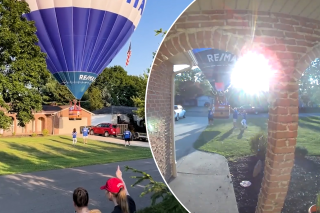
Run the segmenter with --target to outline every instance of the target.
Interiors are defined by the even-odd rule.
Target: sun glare
[[[254,52],[249,52],[244,55],[238,59],[232,72],[231,77],[231,85],[242,90],[246,93],[251,94],[257,94],[260,92],[267,92],[269,89],[269,81],[271,77],[274,72],[271,67],[269,61],[263,54],[259,54]]]

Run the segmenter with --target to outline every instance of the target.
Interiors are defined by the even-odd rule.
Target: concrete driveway
[[[134,199],[138,209],[150,206],[151,203],[150,196],[139,197],[147,182],[143,182],[134,188],[129,186],[136,181],[130,177],[133,173],[124,171],[124,166],[127,165],[136,169],[144,171],[151,175],[157,181],[163,181],[161,176],[157,169],[153,159],[141,160],[107,164],[81,167],[75,168],[47,171],[13,175],[0,176],[0,212],[11,213],[23,213],[27,212],[38,213],[61,213],[74,212],[72,197],[73,190],[80,186],[88,189],[90,200],[90,208],[97,208],[104,212],[112,212],[114,207],[113,203],[109,202],[105,196],[104,192],[99,189],[104,184],[108,178],[114,176],[118,165],[123,169],[123,175],[130,194]]]

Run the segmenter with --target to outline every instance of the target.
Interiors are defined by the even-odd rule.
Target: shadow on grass
[[[263,131],[267,131],[267,124],[268,118],[260,118],[258,119],[251,119],[250,121],[250,119],[246,122],[248,122],[248,129],[250,126],[254,126],[261,127],[259,128]]]
[[[237,139],[242,139],[244,131],[244,129],[241,129],[239,135],[238,133]]]
[[[16,173],[21,173],[30,171],[27,169],[36,165],[35,163],[27,159],[18,157],[17,155],[7,153],[7,152],[0,151],[0,155],[1,163],[5,164],[6,165],[2,167],[0,171],[0,176],[2,175]]]
[[[229,137],[233,132],[234,129],[232,127],[230,130],[226,132],[221,136],[219,138],[220,141],[222,141]]]
[[[320,130],[320,126],[316,124],[318,124],[318,123],[311,119],[307,117],[302,117],[301,119],[300,117],[299,125],[300,127],[309,129],[319,132]],[[313,123],[317,125],[308,124],[309,123]],[[309,122],[307,123],[303,123],[305,122]],[[304,122],[302,122],[303,120]]]
[[[204,145],[216,137],[222,132],[219,131],[204,131],[199,137],[197,141],[194,143],[194,147],[195,149],[199,149]]]
[[[9,148],[10,146],[10,149],[26,153],[35,157],[42,156],[46,155],[47,153],[39,149],[25,145],[22,145],[18,143],[9,143],[4,141],[1,143],[6,143]]]

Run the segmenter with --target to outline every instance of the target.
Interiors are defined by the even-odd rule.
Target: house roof
[[[93,111],[94,114],[133,114],[133,111],[138,109],[136,108],[138,107],[134,107],[118,106],[112,106],[108,107],[105,107],[101,109]]]
[[[68,105],[59,106],[47,105],[43,105],[42,107],[42,111],[40,112],[47,114],[51,114],[56,113],[63,110],[68,108],[70,106]]]
[[[52,105],[42,105],[42,110],[37,113],[50,114],[54,114],[61,111],[68,109],[71,106],[69,105],[56,106]],[[83,108],[81,108],[82,110],[87,112],[93,115],[94,113],[91,112]],[[5,111],[6,113],[6,109],[0,107],[0,111]]]

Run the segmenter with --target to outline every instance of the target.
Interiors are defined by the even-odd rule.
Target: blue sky
[[[109,65],[110,66],[119,65],[125,68],[129,75],[137,75],[141,74],[145,71],[151,66],[153,60],[152,57],[152,52],[157,50],[163,38],[164,37],[159,36],[155,36],[154,30],[161,28],[165,30],[168,30],[176,19],[185,9],[194,0],[147,0],[146,7],[144,13],[140,22],[136,30],[129,41],[122,49]],[[125,67],[126,56],[130,40],[132,44],[131,45],[132,53],[129,65]]]

